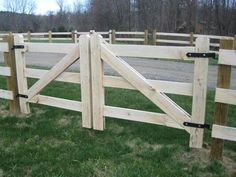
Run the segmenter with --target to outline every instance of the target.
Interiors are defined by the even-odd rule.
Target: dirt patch
[[[65,116],[63,117],[62,118],[58,120],[57,125],[61,127],[64,127],[70,125],[72,121],[72,119],[71,121],[72,117]]]
[[[122,126],[117,125],[119,124],[111,123],[113,124],[109,125],[107,129],[116,134],[119,134],[123,132],[124,131],[124,127]]]
[[[158,150],[162,148],[163,146],[164,145],[156,144],[151,144],[144,142],[139,138],[137,138],[126,142],[126,145],[131,148],[133,149],[137,149],[141,150],[150,149],[150,148],[154,150]]]
[[[4,176],[4,172],[1,168],[0,170],[0,177],[3,177]]]

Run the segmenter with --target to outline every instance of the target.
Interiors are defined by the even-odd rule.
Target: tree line
[[[167,32],[180,32],[187,33],[192,32],[206,34],[228,35],[232,35],[236,34],[236,0],[87,0],[85,4],[77,0],[74,1],[73,5],[68,6],[65,0],[57,0],[57,4],[60,9],[56,12],[51,11],[44,15],[35,15],[33,11],[37,8],[34,0],[5,0],[4,6],[6,11],[0,13],[0,31],[6,31],[23,32],[30,31],[35,32],[52,30],[53,31],[69,31],[73,30],[82,31],[88,31],[92,29],[99,31],[106,31],[110,29],[129,31],[142,31],[146,29]]]

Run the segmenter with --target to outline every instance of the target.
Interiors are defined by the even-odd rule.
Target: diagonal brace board
[[[37,94],[47,85],[52,81],[55,79],[70,66],[80,57],[79,47],[76,47],[61,60],[50,70],[30,88],[26,94],[28,95],[28,100],[30,100]]]
[[[101,46],[101,58],[114,69],[132,85],[149,99],[161,109],[189,133],[191,128],[183,126],[183,122],[187,122],[191,120],[191,116],[174,102],[168,97],[163,93],[162,93],[157,90],[138,72],[123,60],[122,59],[118,57],[108,49],[104,43]]]

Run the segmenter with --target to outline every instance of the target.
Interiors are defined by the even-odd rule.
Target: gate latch
[[[207,129],[210,130],[211,129],[209,124],[201,124],[189,122],[184,122],[183,125],[185,126],[197,128]]]
[[[11,47],[12,50],[19,49],[24,49],[24,45],[13,45],[12,49]]]
[[[27,98],[28,98],[28,95],[21,94],[17,94],[16,97]]]
[[[216,58],[216,53],[187,53],[186,56],[192,58]]]

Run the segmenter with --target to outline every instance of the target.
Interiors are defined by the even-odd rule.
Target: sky
[[[35,14],[41,14],[41,15],[45,14],[49,11],[54,11],[54,12],[58,11],[58,7],[56,1],[57,0],[35,0],[37,5],[37,10],[36,8]],[[3,2],[6,0],[0,0],[0,11],[5,10],[3,6]],[[71,5],[73,5],[73,2],[76,0],[65,0],[66,4]],[[81,3],[85,2],[87,0],[80,0]],[[8,0],[10,1],[12,0]]]

